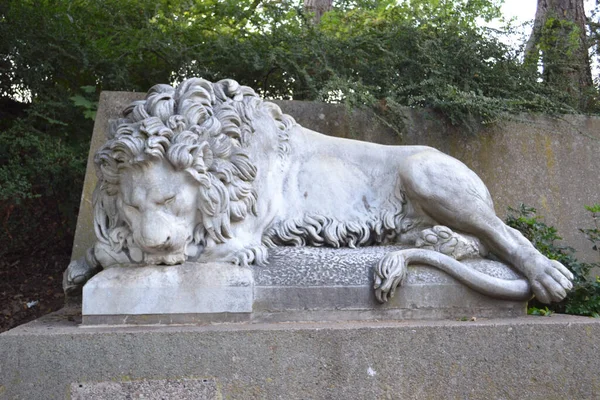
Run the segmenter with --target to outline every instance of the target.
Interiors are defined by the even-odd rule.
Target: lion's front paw
[[[382,303],[386,302],[394,296],[397,287],[402,285],[407,275],[407,269],[406,260],[401,251],[397,251],[388,254],[382,258],[374,268],[374,287],[377,300]]]
[[[72,294],[77,293],[90,278],[97,272],[96,268],[91,266],[87,263],[85,258],[82,259],[71,261],[67,268],[63,274],[63,289],[66,294]]]
[[[566,296],[568,291],[573,288],[572,280],[575,278],[570,271],[558,261],[551,260],[541,255],[535,255],[526,265],[531,272],[527,274],[530,282],[531,288],[537,299],[541,302],[547,304],[562,301]]]
[[[428,229],[421,231],[415,245],[418,248],[433,250],[449,256],[459,260],[476,257],[485,254],[485,250],[477,239],[469,237],[456,233],[446,226],[438,225]]]
[[[268,263],[268,250],[265,246],[261,245],[252,246],[241,249],[231,256],[229,261],[234,264],[246,267],[251,264],[260,266]]]

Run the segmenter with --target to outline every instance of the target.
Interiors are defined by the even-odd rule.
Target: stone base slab
[[[375,298],[373,287],[373,265],[387,253],[402,248],[398,246],[375,246],[355,249],[344,248],[286,247],[271,249],[269,265],[246,268],[224,263],[197,264],[191,263],[174,266],[117,267],[103,271],[91,279],[83,288],[83,323],[89,325],[208,323],[249,321],[257,323],[266,322],[431,319],[485,317],[515,317],[526,315],[526,302],[493,299],[477,293],[437,269],[421,265],[409,266],[407,280],[388,303],[380,304]],[[468,266],[492,276],[505,279],[519,279],[519,275],[502,263],[490,260],[475,259],[462,261]]]
[[[201,326],[183,326],[77,327],[77,313],[63,310],[0,335],[0,399],[102,399],[139,398],[133,394],[160,394],[179,393],[173,398],[218,399],[493,399],[585,399],[600,398],[600,319],[555,315],[548,317],[526,317],[469,321],[438,321],[241,324],[220,324]]]

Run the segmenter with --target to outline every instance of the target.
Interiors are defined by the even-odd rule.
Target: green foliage
[[[537,73],[521,67],[517,53],[501,43],[496,32],[479,27],[475,21],[499,16],[499,7],[493,0],[459,1],[412,0],[398,4],[394,1],[341,1],[315,26],[307,21],[299,1],[275,2],[216,0],[198,2],[137,0],[49,1],[14,0],[7,3],[0,29],[4,41],[2,53],[9,61],[5,67],[9,79],[0,83],[0,91],[12,95],[16,88],[29,90],[37,96],[61,86],[70,92],[69,99],[78,95],[82,86],[95,86],[98,90],[146,90],[155,83],[178,81],[195,74],[213,80],[232,77],[261,91],[264,95],[285,98],[347,102],[380,110],[384,118],[398,116],[400,106],[433,108],[457,125],[481,118],[488,123],[508,112],[530,111],[565,112],[573,110],[561,101],[564,96],[537,81]]]
[[[556,243],[562,239],[557,233],[556,228],[546,225],[540,217],[536,215],[537,210],[521,203],[518,209],[509,207],[509,213],[506,220],[507,225],[518,230],[543,254],[549,258],[560,262],[572,271],[578,268],[578,262],[573,256],[574,250],[567,246],[563,246]]]
[[[388,0],[339,0],[317,25],[303,12],[302,1],[212,0],[197,1],[169,0],[7,0],[0,3],[0,181],[0,216],[18,204],[56,204],[63,231],[72,232],[82,182],[83,168],[100,91],[104,90],[145,91],[157,83],[172,83],[197,75],[213,81],[230,77],[252,87],[264,96],[283,99],[314,100],[344,103],[348,107],[367,107],[375,110],[382,120],[401,131],[405,107],[429,107],[455,124],[471,127],[480,121],[493,122],[511,112],[533,111],[557,113],[576,111],[564,101],[563,93],[539,81],[538,73],[522,66],[518,53],[500,42],[499,33],[480,27],[476,22],[499,16],[498,0],[410,0],[403,2]]]
[[[579,48],[580,29],[573,21],[557,18],[549,17],[542,28],[540,44],[539,43],[540,50],[544,52],[546,57],[553,58],[550,61],[551,65],[557,62],[558,55],[551,52],[560,51],[560,55],[572,56]]]
[[[550,310],[547,306],[543,308],[533,307],[528,307],[527,311],[528,315],[545,316],[551,316],[554,312]]]
[[[585,209],[590,212],[594,227],[593,228],[579,229],[592,244],[592,249],[596,251],[600,258],[600,204],[595,204],[591,206],[585,206]]]
[[[51,237],[41,239],[39,235],[42,223],[51,223],[52,239],[59,240],[72,235],[80,196],[86,150],[84,146],[68,145],[62,140],[40,133],[36,128],[19,121],[9,129],[0,134],[0,217],[3,223],[3,244],[0,248],[0,257],[12,248],[30,248],[24,251],[31,251],[31,239],[42,242]],[[38,216],[43,209],[42,218]]]
[[[538,48],[542,52],[543,70],[542,79],[563,94],[563,101],[575,108],[579,108],[583,111],[590,111],[597,110],[598,105],[595,99],[597,92],[596,88],[591,87],[592,83],[589,68],[589,59],[587,55],[587,44],[583,42],[585,38],[585,33],[576,23],[561,16],[560,18],[549,17],[542,26]]]
[[[70,99],[74,105],[83,109],[83,113],[84,117],[95,121],[96,112],[97,114],[98,101],[94,101],[96,92],[96,88],[93,86],[84,86],[81,88],[84,93],[84,95],[77,95],[70,97]],[[86,98],[85,94],[88,97],[93,97],[93,99]]]
[[[528,313],[536,315],[549,315],[548,312],[561,312],[571,314],[591,316],[597,317],[600,312],[600,277],[591,278],[590,274],[593,267],[600,267],[600,263],[585,263],[578,261],[572,248],[555,243],[561,239],[554,227],[546,225],[537,214],[535,208],[521,204],[518,209],[510,208],[506,224],[520,231],[525,237],[529,239],[540,252],[549,258],[560,262],[568,268],[574,275],[574,288],[563,302],[546,307],[539,304],[535,300],[531,302]],[[595,228],[581,230],[597,249],[598,239],[600,238],[597,221],[600,204],[585,207],[591,213],[595,223]]]
[[[82,173],[84,156],[79,155],[85,150],[66,145],[61,141],[38,133],[34,127],[26,126],[21,123],[13,126],[10,130],[3,132],[0,136],[0,185],[0,202],[18,198],[26,199],[51,194],[62,186],[69,186],[73,184],[73,180]]]

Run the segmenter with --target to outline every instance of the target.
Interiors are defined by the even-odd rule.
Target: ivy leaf
[[[94,86],[82,86],[80,87],[85,93],[90,94],[92,94],[96,92],[96,87]]]
[[[84,117],[88,119],[95,120],[95,119],[97,112],[98,111],[92,110],[85,110],[84,113]]]
[[[70,98],[74,105],[81,107],[88,108],[86,109],[91,109],[93,105],[93,103],[89,100],[80,95],[76,95],[71,97]]]

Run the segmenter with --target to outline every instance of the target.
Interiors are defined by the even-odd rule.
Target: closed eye
[[[170,204],[175,200],[176,196],[177,195],[173,195],[166,198],[161,202],[157,203],[159,205],[166,205]]]
[[[132,204],[124,204],[128,207],[137,211],[141,210],[138,208],[140,207]]]

